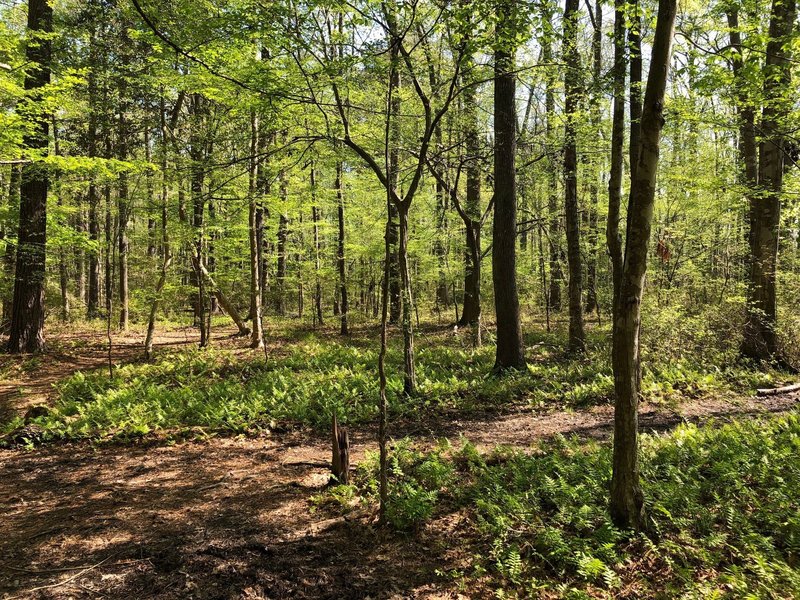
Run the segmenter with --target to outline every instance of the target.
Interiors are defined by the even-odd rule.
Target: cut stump
[[[334,414],[332,424],[332,483],[349,484],[349,439],[348,432],[346,427],[339,427],[336,416]]]

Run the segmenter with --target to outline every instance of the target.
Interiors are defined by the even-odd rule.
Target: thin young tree
[[[615,411],[610,512],[614,523],[621,527],[638,529],[643,525],[644,499],[640,484],[638,441],[638,409],[641,375],[639,335],[641,320],[641,303],[643,294],[653,213],[661,131],[664,123],[664,98],[671,57],[671,52],[677,0],[659,0],[658,14],[641,121],[640,140],[641,148],[631,181],[625,251],[616,313],[613,322],[612,362],[615,390]]]

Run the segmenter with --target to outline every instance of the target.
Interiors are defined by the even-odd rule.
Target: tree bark
[[[11,322],[15,264],[16,258],[16,245],[9,242],[8,237],[15,232],[18,222],[18,214],[20,205],[21,171],[21,165],[12,165],[10,170],[8,194],[9,216],[15,216],[17,219],[10,219],[4,233],[6,242],[2,262],[3,273],[9,285],[8,289],[4,292],[2,300],[2,315],[0,319],[0,331],[7,332]]]
[[[278,315],[285,316],[285,290],[286,268],[286,251],[288,236],[288,217],[282,212],[279,218],[279,226],[277,234],[277,259],[275,293],[275,308]]]
[[[129,324],[129,304],[128,259],[129,241],[128,237],[129,201],[128,175],[123,170],[118,177],[118,264],[119,272],[118,279],[120,308],[119,327],[121,331],[127,331]],[[118,158],[122,161],[127,160],[127,145],[128,127],[123,105],[120,107],[118,122]],[[124,94],[124,85],[119,93]]]
[[[636,175],[635,171],[638,165],[638,154],[640,150],[640,137],[642,110],[642,64],[641,33],[642,21],[639,0],[630,0],[628,10],[628,17],[631,23],[628,33],[628,41],[630,48],[630,80],[629,84],[630,120],[630,133],[629,158],[632,182]]]
[[[557,197],[558,164],[559,160],[558,153],[551,150],[548,159],[548,173],[549,177],[548,196],[548,240],[550,280],[548,296],[548,309],[557,312],[561,310],[561,282],[563,278],[560,259],[561,216],[559,212]],[[555,98],[555,80],[549,69],[546,73],[545,92],[545,132],[548,145],[554,144]],[[554,35],[551,24],[554,17],[553,12],[548,2],[542,2],[542,17],[546,28],[541,39],[542,51],[542,61],[546,64],[553,63],[552,39]]]
[[[495,50],[494,121],[495,140],[494,163],[495,196],[494,211],[492,259],[497,327],[496,357],[493,371],[499,373],[511,369],[524,369],[526,365],[524,355],[516,277],[516,217],[517,209],[515,164],[516,148],[515,76],[514,71],[514,50],[509,38],[513,38],[513,2],[505,0],[498,7],[497,46]]]
[[[203,275],[205,268],[203,254],[203,249],[205,202],[203,191],[205,175],[205,150],[201,130],[204,113],[204,98],[198,93],[194,93],[191,100],[192,116],[189,151],[191,161],[190,172],[190,186],[192,206],[192,226],[194,230],[193,251],[192,261],[194,266],[197,286],[197,295],[195,307],[195,315],[200,328],[200,339],[199,344],[201,348],[207,346],[209,342],[206,318],[206,298],[205,281]]]
[[[66,250],[63,243],[58,248],[58,266],[59,272],[61,320],[65,322],[69,320],[70,307],[68,285],[69,277]],[[53,117],[52,126],[53,148],[55,157],[60,155],[60,142],[57,121]],[[61,186],[57,184],[55,192],[57,205],[60,211],[63,204],[63,199],[61,193]],[[58,175],[57,173],[54,180],[58,181]]]
[[[776,280],[785,153],[782,118],[791,109],[784,97],[791,83],[791,47],[789,42],[797,12],[795,0],[773,0],[764,70],[763,96],[764,100],[760,125],[761,136],[758,146],[757,191],[750,195],[749,228],[748,240],[750,249],[745,328],[741,352],[745,357],[761,360],[780,360],[777,333],[777,284]],[[743,140],[743,146],[753,142],[749,139]],[[752,159],[746,158],[746,165],[752,164]],[[749,127],[745,120],[742,126]]]
[[[658,15],[641,123],[641,146],[634,178],[631,183],[625,255],[617,309],[613,323],[613,337],[612,360],[615,389],[615,411],[610,512],[613,521],[618,527],[639,529],[643,524],[644,500],[639,479],[638,444],[638,407],[640,392],[640,356],[639,337],[642,299],[648,254],[648,247],[652,223],[661,130],[663,126],[663,106],[676,11],[676,0],[659,0]]]
[[[402,327],[404,343],[404,383],[403,390],[406,395],[413,395],[416,390],[416,380],[414,354],[413,310],[413,301],[410,272],[408,258],[408,248],[409,234],[408,217],[409,207],[407,203],[403,203],[398,206],[399,230],[399,251],[398,255],[401,280],[402,298]]]
[[[48,178],[41,164],[26,164],[23,168],[21,185],[17,251],[12,312],[10,328],[9,351],[15,353],[43,351],[45,344],[44,330],[45,308],[46,225]],[[51,41],[49,35],[52,31],[53,11],[47,0],[28,0],[27,31],[35,43],[29,42],[26,49],[26,59],[30,67],[25,77],[24,88],[32,94],[31,102],[37,102],[39,90],[49,84],[51,69]],[[24,147],[36,155],[47,156],[49,131],[48,116],[38,114],[31,130],[23,139]]]
[[[251,109],[250,116],[251,140],[250,146],[249,183],[249,215],[250,286],[251,348],[262,348],[264,344],[264,339],[262,327],[262,314],[261,265],[259,248],[258,215],[259,210],[257,180],[259,163],[257,157],[259,146],[258,140],[259,134],[259,126],[258,117],[255,109]]]
[[[564,175],[567,253],[569,273],[568,293],[569,297],[569,339],[568,344],[570,352],[585,353],[585,337],[583,319],[582,292],[582,270],[580,228],[577,182],[577,121],[580,102],[581,90],[580,55],[578,49],[578,0],[566,0],[564,15],[564,30],[563,53],[566,66],[565,79],[565,116]]]
[[[320,210],[317,205],[316,192],[316,176],[314,163],[312,162],[310,170],[310,180],[312,200],[312,220],[315,269],[315,295],[314,299],[315,307],[315,317],[317,322],[320,326],[324,325],[324,318],[322,304],[321,262],[321,254],[319,230]]]
[[[609,197],[606,231],[606,242],[610,256],[612,276],[612,315],[616,309],[622,271],[623,259],[622,237],[620,231],[620,219],[622,188],[625,108],[625,82],[626,78],[625,41],[626,18],[625,13],[625,0],[615,0],[613,90],[613,105],[611,147],[611,160],[608,189]]]
[[[592,159],[590,163],[592,167],[592,172],[590,176],[590,199],[587,242],[588,247],[587,260],[587,278],[586,285],[587,291],[585,307],[585,312],[590,313],[598,308],[597,289],[597,266],[598,252],[597,248],[598,238],[598,214],[599,188],[598,181],[602,164],[600,160]],[[594,12],[594,25],[592,43],[593,66],[590,117],[593,130],[600,134],[602,125],[601,114],[601,104],[603,92],[602,65],[602,42],[603,36],[602,29],[603,23],[602,0],[596,0]]]
[[[336,175],[335,184],[337,200],[337,214],[338,226],[337,249],[337,266],[339,282],[339,298],[340,334],[344,336],[349,335],[348,320],[348,313],[349,312],[347,282],[346,278],[345,233],[345,213],[344,200],[343,167],[341,161],[336,161]]]
[[[465,123],[466,169],[466,201],[464,206],[466,243],[464,289],[464,302],[459,325],[463,326],[468,325],[480,327],[481,309],[480,287],[481,283],[481,183],[480,148],[476,95],[474,77],[472,73],[473,62],[471,56],[465,63],[463,100]]]
[[[396,205],[393,199],[399,196],[399,165],[400,123],[399,119],[401,106],[400,91],[401,82],[399,65],[400,61],[399,52],[391,31],[390,36],[390,69],[389,92],[391,99],[389,111],[390,124],[388,177],[391,191],[388,202],[389,228],[389,241],[392,251],[389,256],[389,291],[390,297],[389,320],[391,324],[399,324],[401,316],[402,290],[399,251],[399,222],[400,216]],[[393,30],[395,26],[389,26]]]
[[[163,259],[160,276],[155,289],[148,320],[148,324],[145,342],[145,358],[151,361],[153,353],[153,341],[157,314],[162,292],[166,283],[168,271],[172,261],[172,255],[168,231],[168,209],[167,205],[168,199],[167,174],[168,158],[167,132],[164,96],[160,97],[160,108],[159,112],[161,141],[161,214],[162,246],[162,253]]]

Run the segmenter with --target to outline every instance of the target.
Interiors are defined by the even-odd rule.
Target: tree
[[[495,139],[494,162],[494,177],[495,185],[492,260],[497,328],[497,341],[494,371],[499,373],[512,369],[524,369],[526,365],[524,356],[519,303],[517,288],[516,257],[517,204],[516,185],[516,124],[514,54],[514,41],[516,37],[514,0],[501,0],[497,6],[496,47],[494,53],[494,125]]]
[[[609,195],[606,234],[606,242],[610,258],[612,277],[612,315],[616,310],[623,265],[623,250],[620,229],[620,214],[622,190],[625,107],[625,82],[626,78],[625,33],[626,29],[625,0],[615,0],[614,41],[613,86],[613,108],[611,142],[611,157],[608,189]]]
[[[749,225],[748,240],[749,250],[747,280],[746,315],[741,352],[743,356],[758,360],[780,360],[777,335],[777,263],[781,214],[781,200],[786,150],[783,119],[791,104],[788,94],[791,82],[791,36],[794,31],[797,11],[795,0],[773,0],[763,74],[762,112],[759,126],[760,140],[756,138],[755,111],[747,96],[747,84],[744,80],[742,45],[738,24],[738,12],[732,9],[728,12],[731,46],[733,50],[732,64],[739,108],[740,152],[749,208],[748,221]]]
[[[17,250],[12,314],[10,328],[9,349],[11,353],[38,352],[44,349],[46,239],[47,235],[46,225],[48,177],[43,164],[37,161],[24,165],[22,172]],[[24,140],[24,145],[32,159],[41,159],[47,155],[49,136],[48,118],[43,109],[43,89],[50,83],[51,63],[51,41],[49,35],[52,31],[53,11],[47,0],[29,0],[27,26],[29,37],[26,49],[26,58],[30,66],[25,78],[25,90],[30,92],[27,109],[33,120],[32,125]]]
[[[566,0],[564,15],[564,46],[563,53],[566,66],[565,81],[565,109],[566,117],[564,155],[564,181],[566,224],[567,252],[569,272],[569,351],[580,353],[585,352],[585,337],[583,320],[582,283],[582,270],[579,208],[578,203],[577,126],[578,112],[582,94],[581,89],[580,55],[578,49],[578,0]]]
[[[639,335],[641,320],[641,309],[655,196],[655,188],[661,132],[664,122],[663,107],[676,12],[676,0],[659,0],[658,16],[641,120],[641,138],[637,164],[632,174],[623,269],[621,275],[619,296],[613,322],[612,365],[614,374],[615,404],[613,455],[613,467],[610,508],[613,521],[620,527],[639,528],[643,523],[644,500],[639,481],[638,442],[638,407],[640,392],[640,356]]]

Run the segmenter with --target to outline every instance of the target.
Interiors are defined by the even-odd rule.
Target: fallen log
[[[800,383],[796,383],[791,385],[775,388],[765,388],[757,389],[757,396],[770,396],[797,391],[800,390]]]
[[[250,334],[250,330],[240,316],[234,305],[230,301],[221,289],[203,264],[193,257],[194,268],[198,268],[204,278],[215,293],[220,305],[224,311],[234,322],[238,328],[240,336],[246,336]]]

